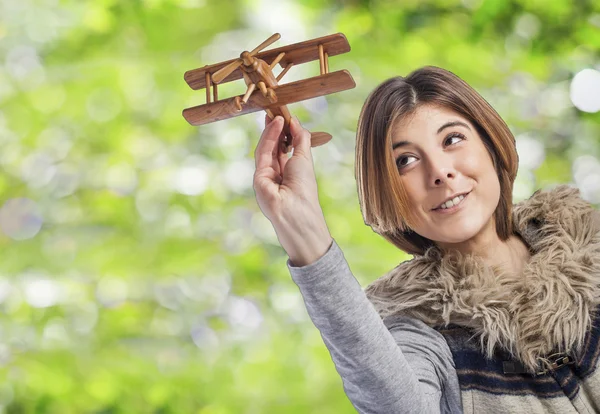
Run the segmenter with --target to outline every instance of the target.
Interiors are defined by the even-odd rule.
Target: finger
[[[283,128],[283,117],[276,117],[270,124],[266,126],[256,147],[254,155],[255,157],[255,165],[257,169],[260,169],[269,167],[273,167],[273,163],[277,158],[277,147],[279,140],[279,138]]]
[[[269,125],[273,120],[275,118],[271,118],[267,113],[265,116],[265,127]],[[285,137],[283,130],[282,131],[279,138],[280,141],[284,139]],[[277,145],[274,149],[274,153],[277,148]]]
[[[283,129],[281,135],[280,133],[279,142],[280,144],[274,146],[273,151],[273,158],[279,158],[279,163],[275,163],[274,167],[276,174],[283,175],[283,171],[288,157],[286,155],[282,162],[281,154],[287,155],[287,153],[282,145],[283,141],[284,141],[285,137]],[[268,126],[272,122],[274,118],[273,118],[267,113],[265,116],[265,126]]]
[[[278,140],[279,144],[274,146],[273,149],[273,158],[277,158],[280,153],[284,151],[285,151],[282,145],[285,139],[285,135],[283,127],[280,135]],[[265,117],[265,124],[268,125],[272,122],[274,118],[270,118],[268,114]],[[278,170],[278,172],[283,172],[282,168],[281,170]],[[284,125],[285,127],[285,122]]]
[[[265,127],[269,125],[273,120],[268,114],[265,114]]]
[[[302,127],[298,120],[294,116],[290,123],[290,132],[293,137],[294,155],[298,154],[307,156],[308,158],[312,158],[311,149],[311,135],[309,131]]]

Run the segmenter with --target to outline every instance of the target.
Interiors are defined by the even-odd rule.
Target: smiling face
[[[420,105],[412,115],[394,125],[392,134],[393,156],[411,207],[413,230],[418,234],[435,242],[442,247],[456,246],[465,243],[476,243],[475,239],[497,237],[493,216],[500,199],[500,184],[491,156],[474,126],[466,118],[451,110],[443,107],[430,105]],[[454,195],[470,192],[457,206],[447,210],[433,210]]]

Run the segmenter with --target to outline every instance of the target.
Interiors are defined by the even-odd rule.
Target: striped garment
[[[446,340],[452,353],[458,375],[464,413],[600,413],[600,373],[597,368],[600,349],[600,212],[580,197],[579,190],[562,184],[549,191],[538,191],[526,200],[512,207],[512,222],[514,233],[520,236],[530,249],[531,257],[520,274],[510,274],[486,265],[481,259],[473,255],[443,254],[435,246],[410,260],[403,262],[367,287],[364,291],[382,319],[397,314],[419,319],[442,334]]]
[[[595,320],[592,328],[587,334],[582,353],[575,358],[561,354],[557,355],[558,362],[553,370],[535,375],[524,373],[518,361],[512,359],[508,353],[500,350],[496,351],[493,359],[486,359],[479,350],[477,343],[469,339],[474,335],[469,329],[454,325],[436,328],[445,338],[451,350],[458,376],[464,413],[513,413],[517,414],[556,413],[600,413],[600,372],[597,365],[600,354],[600,317]]]

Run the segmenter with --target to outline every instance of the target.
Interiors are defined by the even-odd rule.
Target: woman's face
[[[500,184],[490,155],[473,125],[463,117],[450,109],[431,105],[421,105],[413,115],[394,126],[392,138],[394,158],[403,184],[409,197],[413,221],[413,231],[433,241],[442,247],[472,241],[484,234],[495,234],[495,223],[492,218],[500,198]],[[453,208],[446,210],[437,208],[453,195],[470,193]]]

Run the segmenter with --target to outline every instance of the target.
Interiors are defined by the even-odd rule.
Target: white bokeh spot
[[[572,102],[575,107],[582,111],[592,113],[600,111],[600,72],[593,69],[584,69],[576,74],[571,82],[570,97]]]

